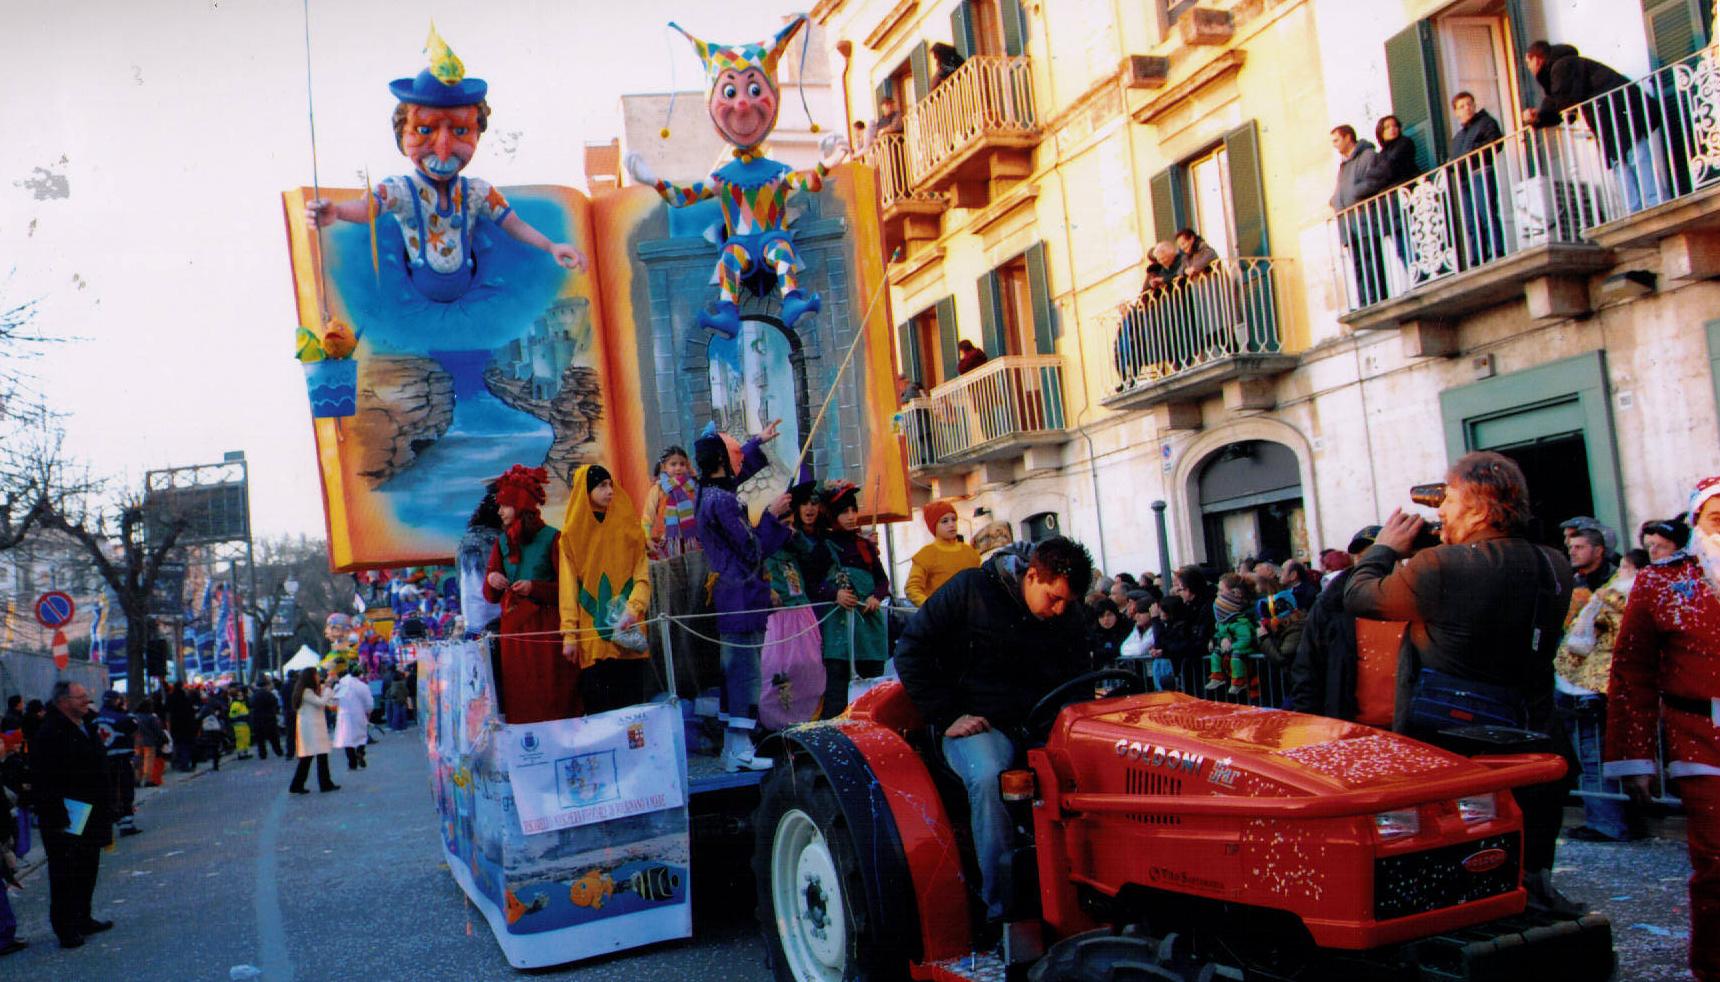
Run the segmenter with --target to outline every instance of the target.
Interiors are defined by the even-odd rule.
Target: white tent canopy
[[[308,646],[302,644],[299,649],[287,662],[282,665],[282,671],[295,671],[310,667],[317,666],[321,660],[319,655]]]

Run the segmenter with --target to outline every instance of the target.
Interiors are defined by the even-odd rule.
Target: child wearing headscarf
[[[957,516],[954,508],[948,501],[938,500],[930,503],[923,509],[923,518],[935,539],[914,554],[904,592],[909,601],[916,606],[922,606],[931,595],[959,571],[980,566],[981,561],[978,551],[960,539]]]
[[[579,688],[585,713],[598,713],[644,702],[649,664],[649,648],[624,647],[615,641],[645,617],[650,599],[649,561],[645,535],[627,492],[616,484],[604,466],[589,463],[574,471],[560,542],[560,626],[563,633],[562,656],[579,665]]]
[[[678,445],[671,445],[662,452],[653,471],[653,483],[644,503],[642,526],[649,543],[649,554],[652,559],[668,559],[699,549],[696,525],[696,506],[698,483],[693,476],[691,462],[686,451]]]
[[[807,591],[804,564],[817,548],[823,511],[817,495],[816,481],[803,469],[802,481],[789,487],[791,537],[787,544],[764,562],[770,584],[772,602],[776,609],[767,621],[761,667],[760,722],[768,729],[778,729],[814,718],[826,684],[819,620]]]
[[[503,532],[491,551],[484,584],[484,598],[501,606],[499,649],[503,672],[500,682],[501,710],[510,724],[558,720],[578,714],[578,668],[576,662],[558,656],[560,621],[557,605],[558,532],[543,522],[540,510],[546,499],[547,471],[516,465],[497,480],[496,501]]]
[[[833,718],[845,710],[851,677],[874,678],[881,674],[888,655],[887,623],[880,604],[890,596],[890,585],[875,544],[859,532],[858,486],[839,479],[828,484],[822,496],[827,527],[819,547],[807,563],[811,597],[818,601],[835,603],[842,609],[824,623],[823,646],[826,680],[822,718]]]
[[[1251,591],[1247,578],[1235,573],[1227,573],[1220,578],[1218,591],[1213,603],[1215,627],[1208,658],[1209,679],[1205,687],[1209,693],[1225,688],[1228,679],[1227,695],[1241,695],[1248,686],[1247,657],[1256,652],[1256,628],[1249,614]]]

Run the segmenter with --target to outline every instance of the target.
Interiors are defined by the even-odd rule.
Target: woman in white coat
[[[375,702],[367,684],[349,673],[344,662],[336,661],[333,672],[336,680],[332,688],[331,701],[338,710],[332,746],[344,749],[349,771],[366,767],[364,747],[368,742],[368,719]]]
[[[296,772],[289,787],[290,793],[299,794],[309,793],[305,786],[312,760],[316,762],[319,791],[324,792],[338,790],[339,786],[333,784],[329,769],[328,755],[331,749],[326,713],[330,701],[325,695],[317,668],[311,667],[300,671],[293,688],[290,704],[296,712],[296,749],[298,760]]]

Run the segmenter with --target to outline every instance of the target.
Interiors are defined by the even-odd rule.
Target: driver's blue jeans
[[[1004,912],[1002,872],[1010,845],[1011,823],[1002,801],[998,784],[999,774],[1011,766],[1015,757],[1015,746],[1007,736],[994,729],[967,737],[942,739],[942,748],[946,761],[964,783],[970,805],[971,829],[982,879],[982,897],[987,907],[987,918],[998,919]]]

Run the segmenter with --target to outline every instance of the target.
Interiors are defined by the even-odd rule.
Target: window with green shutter
[[[970,2],[964,0],[951,11],[952,42],[963,59],[972,57],[977,50],[974,32],[974,13]]]
[[[931,90],[931,74],[929,64],[929,42],[921,41],[912,51],[909,58],[914,90],[913,98],[916,103],[924,98]]]
[[[1173,166],[1153,176],[1149,182],[1155,237],[1155,242],[1171,241],[1185,222],[1186,208],[1182,192],[1182,175],[1180,166]]]
[[[996,270],[991,270],[979,277],[977,285],[981,318],[981,333],[980,346],[989,357],[997,357],[1008,353],[1009,346],[1006,339],[1007,325],[1003,309],[999,277]]]
[[[1235,255],[1242,257],[1269,256],[1270,252],[1263,182],[1263,174],[1259,151],[1259,135],[1256,121],[1250,120],[1224,137],[1230,182],[1231,208]]]
[[[919,341],[914,320],[910,319],[897,326],[900,352],[900,374],[906,379],[917,382],[928,389],[932,384],[925,374],[920,360]]]
[[[1394,114],[1399,118],[1405,137],[1413,140],[1416,148],[1416,162],[1422,173],[1431,169],[1446,156],[1446,128],[1437,66],[1438,62],[1433,23],[1424,19],[1392,37],[1385,43],[1388,77]]]
[[[1015,56],[1024,54],[1027,46],[1027,30],[1026,15],[1020,0],[999,0],[999,7],[1005,54]]]
[[[1043,242],[1037,242],[1024,253],[1031,301],[1034,344],[1037,354],[1055,354],[1056,327],[1047,270],[1046,251]]]
[[[959,362],[959,340],[954,295],[939,300],[935,305],[936,328],[941,362],[939,369],[935,374],[938,383],[954,378],[958,373],[957,367]]]
[[[1649,52],[1653,66],[1659,68],[1681,60],[1701,49],[1706,43],[1712,29],[1712,10],[1709,0],[1642,0],[1643,15],[1647,32]]]

